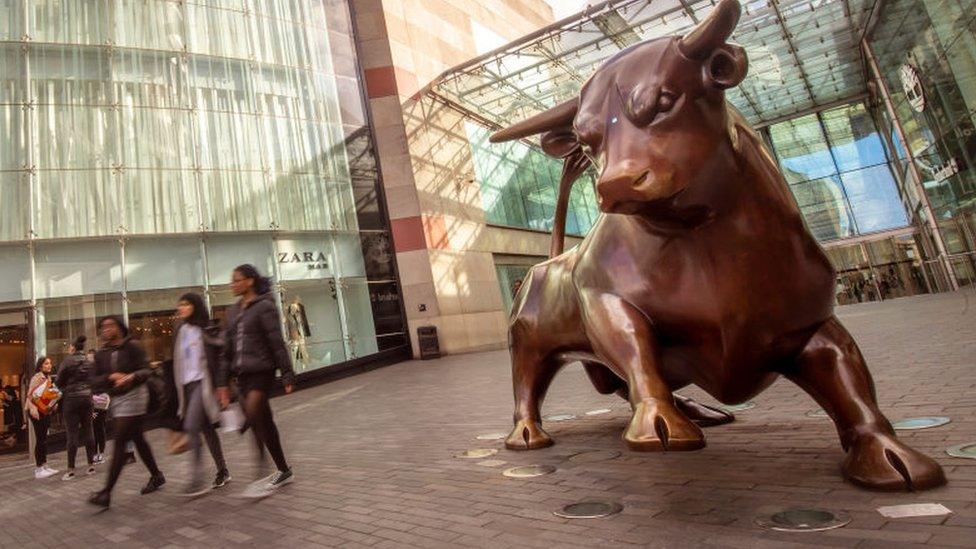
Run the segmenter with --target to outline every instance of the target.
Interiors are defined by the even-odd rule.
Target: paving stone
[[[128,466],[123,472],[109,512],[97,514],[83,502],[88,493],[99,488],[107,469],[70,483],[34,481],[30,466],[0,462],[0,516],[4,517],[0,547],[71,547],[114,544],[124,547],[414,547],[737,547],[901,547],[916,546],[973,547],[976,536],[976,461],[947,457],[945,447],[976,439],[976,309],[972,292],[910,298],[838,308],[838,315],[858,341],[874,375],[879,401],[890,417],[949,414],[953,422],[937,429],[898,433],[903,440],[939,461],[946,469],[950,486],[918,494],[866,492],[843,481],[838,470],[843,457],[832,422],[804,416],[818,405],[785,379],[755,397],[756,408],[739,412],[735,423],[705,430],[708,447],[691,453],[645,453],[629,451],[619,438],[631,418],[625,401],[596,393],[581,368],[565,368],[554,381],[543,412],[570,411],[580,418],[546,425],[556,446],[533,452],[510,452],[501,441],[474,441],[477,434],[506,430],[512,414],[511,373],[507,352],[491,352],[395,365],[272,399],[295,482],[259,502],[236,497],[260,472],[254,466],[251,436],[221,435],[234,481],[220,490],[190,501],[175,495],[187,476],[188,457],[165,454],[166,433],[157,430],[147,435],[170,482],[158,494],[138,495],[148,475],[141,465]],[[752,521],[758,514],[799,505],[848,511],[854,520],[848,527],[829,532],[800,534],[759,530]],[[499,469],[452,457],[476,445],[500,450],[492,459],[513,466],[537,463],[557,466],[557,474],[523,480],[503,478]],[[553,516],[552,511],[568,503],[590,499],[619,501],[624,512],[604,519],[571,520]],[[949,517],[885,520],[876,507],[920,502],[942,503],[954,511]],[[607,462],[577,464],[567,460],[574,453],[587,450],[617,450],[622,456]],[[708,403],[714,400],[691,386],[680,392]],[[64,469],[64,453],[51,456],[51,466]],[[584,417],[585,411],[610,407],[611,413]]]

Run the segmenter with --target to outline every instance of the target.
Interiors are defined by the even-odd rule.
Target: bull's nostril
[[[632,181],[631,186],[634,188],[641,186],[646,180],[649,174],[649,171],[645,171],[638,177]]]

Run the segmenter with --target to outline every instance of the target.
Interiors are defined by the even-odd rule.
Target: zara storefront
[[[60,360],[68,342],[83,332],[94,342],[96,319],[109,314],[123,314],[152,359],[168,359],[172,342],[172,318],[177,298],[185,291],[202,292],[218,319],[233,300],[227,285],[234,265],[251,262],[273,277],[297,372],[311,372],[408,349],[394,263],[362,89],[348,5],[344,0],[115,0],[0,0],[0,372],[4,386],[19,387],[41,354]]]

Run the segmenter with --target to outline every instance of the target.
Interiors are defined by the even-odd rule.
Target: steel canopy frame
[[[489,122],[492,127],[505,126],[544,110],[575,95],[592,72],[609,57],[639,41],[672,34],[683,34],[712,9],[713,0],[612,0],[594,6],[445,72],[424,90],[481,123]],[[753,124],[761,126],[804,112],[862,97],[867,91],[860,41],[877,0],[743,0],[743,14],[732,40],[746,48],[751,64],[749,77],[737,88],[729,91],[728,98]]]

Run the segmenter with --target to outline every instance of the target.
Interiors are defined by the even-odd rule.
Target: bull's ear
[[[565,128],[551,131],[544,134],[541,138],[541,145],[543,150],[547,155],[558,158],[564,158],[568,156],[580,146],[577,136],[571,129]]]
[[[746,76],[748,69],[748,61],[744,49],[738,45],[724,44],[715,49],[706,60],[703,67],[704,78],[706,84],[720,89],[728,89],[738,85]]]

